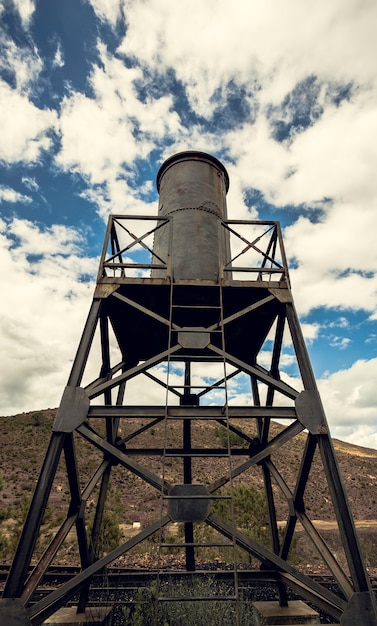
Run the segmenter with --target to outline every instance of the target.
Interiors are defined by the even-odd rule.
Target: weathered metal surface
[[[353,595],[344,612],[340,619],[341,626],[376,626],[376,616],[370,593],[363,592],[363,593],[360,592]]]
[[[284,288],[284,287],[277,289],[273,287],[274,288],[269,288],[269,292],[275,296],[280,302],[292,302],[292,296],[291,292],[288,288],[288,287]]]
[[[295,405],[298,418],[303,425],[313,434],[323,434],[327,429],[326,419],[324,414],[322,405],[319,400],[319,396],[317,390],[305,390],[298,395],[295,401]]]
[[[173,521],[178,522],[197,522],[204,521],[208,515],[210,502],[208,488],[204,485],[183,484],[173,486],[168,495],[168,514]]]
[[[87,416],[91,418],[114,417],[117,415],[122,418],[130,419],[134,418],[138,419],[142,417],[152,418],[156,417],[181,420],[217,420],[224,417],[224,410],[222,406],[209,406],[211,405],[197,407],[187,406],[124,406],[120,407],[112,406],[108,406],[92,405]],[[259,406],[228,406],[229,418],[242,419],[252,419],[272,417],[274,419],[285,420],[283,419],[291,420],[296,418],[296,413],[294,407],[283,407],[277,406],[273,407]]]
[[[118,289],[118,285],[114,283],[99,283],[96,287],[94,295],[94,298],[103,299],[107,298],[111,295]]]
[[[185,327],[182,331],[178,332],[178,342],[183,348],[196,349],[201,349],[205,348],[209,345],[210,341],[210,333],[204,332],[205,328],[198,329],[194,331],[192,330],[186,330]]]
[[[172,241],[171,246],[172,274],[175,281],[183,279],[209,279],[218,282],[220,274],[220,264],[230,260],[229,234],[221,229],[221,220],[226,218],[226,193],[229,185],[228,176],[224,167],[218,160],[204,153],[198,152],[183,152],[169,159],[161,166],[157,178],[157,186],[160,194],[159,207],[159,216],[169,216],[172,220]],[[158,256],[166,257],[169,244],[168,233],[161,229],[155,233],[155,237],[153,250]],[[151,270],[154,278],[163,275],[157,270]]]
[[[90,404],[88,396],[84,388],[78,387],[73,387],[67,386],[64,390],[62,398],[53,426],[53,431],[64,432],[72,432],[86,419]]]
[[[16,598],[5,598],[0,600],[0,626],[31,626],[31,623],[28,617],[24,606],[20,599]]]

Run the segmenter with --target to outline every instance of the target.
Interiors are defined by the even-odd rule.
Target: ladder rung
[[[161,543],[159,547],[170,548],[193,547],[197,548],[200,547],[234,547],[234,544],[230,542],[221,542],[201,543]]]
[[[163,499],[170,500],[181,500],[188,499],[186,500],[201,499],[206,499],[217,500],[230,499],[233,497],[229,495],[228,496],[222,495],[215,496],[210,494],[206,495],[197,494],[199,495],[195,495],[179,496],[181,495],[173,496],[165,495],[164,494]]]
[[[238,600],[237,596],[225,595],[227,596],[161,596],[157,598],[157,601],[162,602],[166,602],[183,601],[187,602],[194,601],[222,601],[231,600],[236,601]]]
[[[182,453],[184,452],[176,453],[165,453],[164,456],[166,458],[181,458],[185,457],[196,458],[206,458],[221,457],[221,458],[230,456],[228,452],[226,451],[223,452],[217,451],[214,452],[210,450],[206,452]],[[243,456],[248,455],[247,451],[243,452]]]
[[[202,309],[206,310],[209,309],[213,310],[217,309],[221,309],[221,305],[188,305],[172,304],[173,309],[174,308],[189,309]]]
[[[176,416],[172,415],[172,416],[168,415],[167,418],[169,420],[181,420],[179,421],[186,420],[209,420],[216,421],[220,418],[218,417],[206,416],[205,415],[199,416],[191,416],[187,415],[181,416],[176,415]],[[223,419],[226,417],[224,416],[221,418]],[[192,405],[190,406],[194,406],[196,405]]]
[[[171,388],[178,389],[184,389],[188,388],[193,389],[202,389],[200,390],[207,389],[214,389],[216,390],[221,389],[225,389],[225,386],[218,386],[214,387],[210,385],[209,386],[201,385],[171,385]],[[214,419],[218,419],[217,417],[215,418],[211,418]]]

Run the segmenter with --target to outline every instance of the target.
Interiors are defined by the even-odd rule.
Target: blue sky
[[[91,299],[108,213],[156,214],[155,176],[161,161],[179,150],[196,149],[212,153],[223,161],[230,175],[228,210],[230,219],[280,219],[290,265],[293,292],[333,436],[377,448],[377,209],[377,95],[375,26],[377,7],[367,0],[304,2],[293,0],[277,3],[270,0],[233,0],[230,12],[228,0],[144,0],[0,0],[0,258],[2,266],[0,415],[58,405]],[[288,363],[286,375],[295,376]]]

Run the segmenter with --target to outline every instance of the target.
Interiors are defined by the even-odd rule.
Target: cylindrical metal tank
[[[187,151],[176,154],[165,161],[157,173],[157,188],[159,192],[159,216],[169,216],[171,232],[171,263],[173,280],[209,280],[218,281],[221,274],[220,267],[230,259],[229,232],[221,226],[221,219],[227,219],[226,196],[229,186],[229,178],[226,170],[222,163],[214,157],[206,153],[194,151]],[[156,231],[153,251],[162,259],[166,260],[169,244],[168,228],[164,227]],[[159,270],[154,270],[151,277],[160,277],[166,275]]]

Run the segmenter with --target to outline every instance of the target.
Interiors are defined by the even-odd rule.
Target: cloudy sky
[[[224,162],[230,175],[229,218],[281,220],[290,267],[293,291],[333,436],[377,449],[377,107],[376,38],[377,5],[369,0],[231,0],[0,0],[0,258],[2,293],[0,301],[0,416],[58,405],[90,304],[108,213],[156,214],[155,174],[163,159],[180,150],[195,149],[212,153]]]

